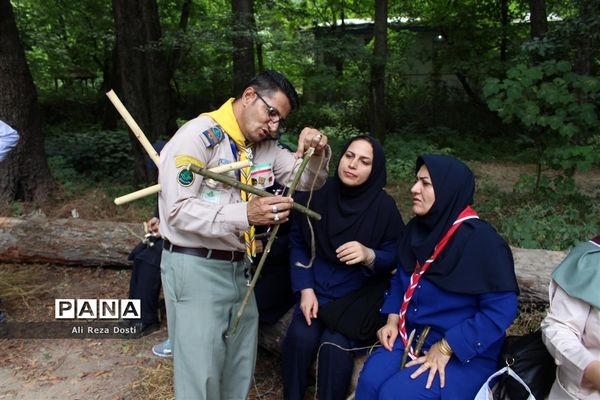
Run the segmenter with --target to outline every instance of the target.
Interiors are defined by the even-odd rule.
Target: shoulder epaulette
[[[219,143],[224,139],[225,135],[224,131],[218,124],[212,127],[201,133],[201,136],[207,147],[212,147]]]

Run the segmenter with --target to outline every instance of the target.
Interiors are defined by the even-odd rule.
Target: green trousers
[[[209,259],[171,252],[165,249],[162,254],[161,267],[161,275],[166,305],[169,335],[172,341],[173,351],[175,398],[182,400],[245,400],[248,394],[256,361],[258,326],[258,313],[254,296],[249,301],[234,336],[229,336],[236,314],[247,291],[244,262],[232,262]]]

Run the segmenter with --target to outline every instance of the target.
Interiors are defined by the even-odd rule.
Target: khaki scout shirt
[[[159,195],[160,234],[177,246],[226,250],[244,251],[243,242],[240,238],[249,226],[247,215],[247,203],[241,200],[240,190],[186,171],[185,162],[197,160],[205,167],[211,168],[238,160],[238,155],[233,153],[230,138],[225,134],[223,139],[216,143],[214,135],[206,134],[207,130],[218,124],[209,116],[200,116],[184,124],[162,150],[160,155],[159,180],[162,189]],[[256,187],[264,189],[272,185],[275,178],[280,184],[289,185],[301,161],[296,159],[290,151],[277,145],[277,141],[267,140],[253,145],[253,168],[252,177]],[[297,190],[310,190],[316,173],[315,190],[323,185],[327,177],[330,152],[329,147],[322,157],[312,156],[298,184]],[[237,177],[238,171],[230,171],[230,176]]]

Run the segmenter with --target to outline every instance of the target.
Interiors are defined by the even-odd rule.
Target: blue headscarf
[[[340,159],[352,143],[357,140],[364,140],[370,143],[373,149],[373,160],[371,173],[365,182],[358,186],[350,187],[343,184],[338,175],[339,162],[334,175],[330,177],[322,188],[314,193],[311,201],[310,208],[321,214],[323,219],[313,223],[317,253],[331,262],[339,262],[335,250],[344,243],[351,241],[357,241],[367,247],[374,248],[386,241],[397,240],[404,226],[401,216],[392,197],[386,193],[383,189],[387,181],[384,151],[379,142],[371,136],[362,135],[352,138],[343,148]],[[311,234],[305,217],[299,216],[303,235],[307,243],[311,242]],[[295,201],[305,205],[308,198],[308,192],[297,194]]]
[[[443,289],[451,292],[469,294],[479,294],[498,291],[518,291],[512,254],[507,244],[488,223],[479,219],[471,219],[463,222],[446,247],[423,276]],[[422,265],[432,255],[436,245],[464,209],[473,203],[475,180],[472,172],[464,163],[451,157],[442,155],[423,155],[416,160],[416,173],[424,164],[429,171],[435,194],[435,201],[428,213],[423,216],[415,216],[407,225],[399,246],[399,263],[407,273],[412,274],[417,261]]]

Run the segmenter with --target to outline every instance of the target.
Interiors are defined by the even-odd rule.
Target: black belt
[[[209,259],[215,259],[229,261],[239,261],[243,259],[245,253],[241,252],[233,251],[211,249],[201,248],[194,248],[178,246],[173,244],[165,238],[163,244],[164,249],[170,251],[194,256],[203,257]]]

